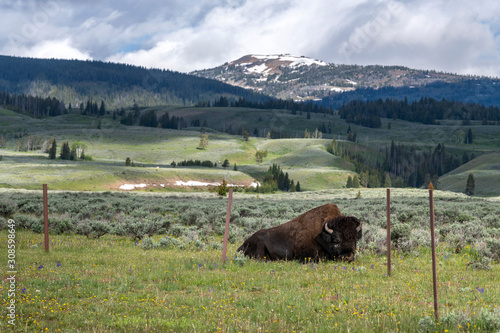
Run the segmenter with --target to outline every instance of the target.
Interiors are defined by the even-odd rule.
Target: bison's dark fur
[[[361,236],[361,223],[355,218],[342,216],[337,206],[333,204],[327,204],[311,210],[285,223],[272,228],[259,230],[247,239],[237,250],[250,257],[269,260],[288,260],[295,259],[299,261],[325,259],[336,259],[353,260],[356,242]]]
[[[320,234],[316,238],[317,243],[321,246],[325,254],[324,258],[335,260],[340,259],[350,261],[354,259],[357,241],[362,238],[362,223],[357,218],[348,216],[340,216],[326,222],[325,226]]]

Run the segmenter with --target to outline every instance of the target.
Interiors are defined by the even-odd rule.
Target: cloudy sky
[[[172,69],[184,72],[217,66],[247,54],[283,54],[303,55],[333,63],[399,65],[422,69],[433,69],[454,73],[500,76],[500,1],[496,0],[354,0],[143,0],[47,0],[43,1],[25,0],[0,0],[0,54],[44,58],[90,59],[128,63],[148,67]]]

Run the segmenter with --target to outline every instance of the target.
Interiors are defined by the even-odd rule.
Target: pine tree
[[[369,176],[369,180],[368,187],[372,188],[376,188],[380,187],[380,180],[376,171],[372,171],[374,172],[370,172]]]
[[[473,142],[473,134],[471,128],[469,128],[467,134],[465,135],[464,142],[466,144],[472,144]]]
[[[353,180],[351,176],[349,174],[347,181],[346,188],[352,188],[353,186]]]
[[[353,180],[353,188],[359,188],[360,186],[360,184],[359,179],[357,175],[354,175]]]
[[[300,183],[301,182],[297,181],[296,188],[296,192],[301,192],[301,188]]]
[[[53,139],[51,148],[49,150],[49,157],[50,159],[54,159],[56,158],[57,148],[56,140],[54,139]]]
[[[248,131],[244,130],[243,133],[243,135],[244,141],[248,141],[250,134]]]
[[[76,160],[77,158],[77,156],[76,149],[71,149],[70,156],[70,160]]]
[[[104,116],[106,112],[104,101],[102,99],[99,111],[99,115],[102,116]]]
[[[131,160],[128,156],[125,161],[125,165],[128,166],[132,165],[131,164]]]
[[[474,195],[475,187],[475,180],[473,174],[469,174],[466,185],[465,193],[470,196]]]
[[[69,160],[71,156],[71,151],[68,142],[63,142],[61,149],[60,155],[61,159],[65,160]]]
[[[283,186],[282,190],[285,191],[289,191],[290,187],[290,181],[288,173],[285,173],[285,175],[283,181]]]
[[[205,150],[209,143],[208,135],[206,134],[202,134],[200,138],[200,142],[198,148],[198,149],[202,149]]]
[[[235,162],[233,169],[235,171],[239,170],[238,169],[236,164]]]
[[[392,187],[392,183],[391,178],[389,173],[387,173],[389,172],[385,173],[384,186],[385,188],[389,188]]]
[[[361,174],[360,185],[364,187],[368,187],[369,177],[369,176],[368,172],[362,172]]]
[[[223,168],[227,168],[230,164],[228,160],[229,159],[225,159],[222,165]]]
[[[5,148],[6,146],[6,140],[4,134],[2,134],[2,136],[0,138],[0,148]]]

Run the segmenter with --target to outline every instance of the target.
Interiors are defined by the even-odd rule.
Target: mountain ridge
[[[429,70],[412,69],[404,66],[391,66],[371,65],[365,66],[328,63],[323,61],[303,56],[295,56],[288,54],[262,55],[249,54],[214,68],[190,72],[193,75],[213,79],[244,88],[265,93],[271,96],[284,99],[293,99],[297,101],[312,100],[318,100],[337,96],[342,93],[351,93],[359,89],[366,89],[377,90],[383,88],[406,88],[423,87],[437,83],[455,84],[470,80],[483,80],[492,81],[496,79],[474,76],[460,75]]]
[[[136,103],[142,106],[173,105],[192,105],[201,100],[213,100],[219,96],[224,95],[231,96],[235,98],[243,97],[249,100],[262,101],[270,98],[266,96],[210,79],[197,77],[187,74],[168,70],[154,69],[130,65],[97,61],[90,61],[55,59],[42,59],[6,56],[0,55],[0,90],[14,94],[25,94],[43,97],[54,97],[66,104],[71,103],[75,106],[86,101],[90,98],[97,101],[104,100],[108,107],[129,107]]]

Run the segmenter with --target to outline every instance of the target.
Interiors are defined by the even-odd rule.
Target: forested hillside
[[[91,98],[98,101],[103,100],[108,107],[127,107],[137,103],[142,106],[169,105],[192,105],[201,100],[213,100],[222,95],[244,98],[251,101],[259,102],[269,100],[266,96],[220,82],[167,70],[149,69],[130,65],[92,61],[40,59],[0,56],[0,90],[13,94],[26,94],[43,97],[54,97],[68,105],[70,103],[77,105]]]
[[[470,121],[481,121],[483,125],[496,125],[500,124],[500,108],[492,105],[488,107],[475,103],[467,103],[442,99],[438,100],[431,98],[422,98],[418,101],[408,102],[406,96],[403,100],[393,99],[370,101],[355,100],[343,105],[338,109],[340,116],[348,122],[368,127],[377,128],[381,126],[380,118],[400,119],[412,122],[419,122],[425,124],[439,124],[439,120],[461,120],[463,125],[470,125]]]
[[[440,100],[444,98],[451,101],[460,101],[466,103],[470,103],[483,104],[487,106],[500,106],[500,80],[487,78],[478,78],[450,83],[444,82],[435,82],[420,86],[384,87],[375,89],[363,87],[341,93],[336,93],[322,99],[322,106],[337,108],[344,104],[354,100],[360,100],[395,99],[402,100],[406,98],[409,102],[417,101],[424,97]]]

